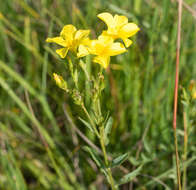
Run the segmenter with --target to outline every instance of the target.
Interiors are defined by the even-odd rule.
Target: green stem
[[[100,122],[99,125],[99,130],[97,130],[97,127],[87,110],[83,102],[81,106],[86,115],[92,126],[94,130],[94,131],[99,139],[101,147],[103,154],[105,164],[107,169],[106,170],[108,177],[108,181],[110,185],[112,190],[117,190],[116,186],[115,188],[115,183],[113,178],[111,168],[109,168],[109,162],[108,158],[104,141],[104,128]],[[96,105],[95,104],[96,109],[95,110],[96,114],[100,119],[102,116],[101,107],[100,103],[100,99],[98,98],[95,103]],[[102,73],[102,69],[101,68],[100,73]],[[100,92],[98,92],[99,94],[99,98],[100,96]]]
[[[69,64],[69,68],[71,73],[71,77],[72,77],[74,83],[77,90],[79,89],[78,86],[78,82],[74,74],[74,68],[71,58],[67,56],[67,59]],[[77,71],[76,69],[75,71]]]
[[[180,164],[178,152],[178,148],[177,137],[176,128],[174,131],[175,148],[176,162],[177,177],[178,181],[178,189],[181,190],[181,181],[180,168]]]
[[[183,113],[184,125],[184,148],[183,163],[184,161],[183,168],[183,182],[182,189],[185,190],[186,190],[186,186],[187,174],[187,167],[185,161],[186,163],[187,157],[187,149],[188,141],[187,126],[187,121],[186,112]]]
[[[82,104],[82,108],[89,120],[96,134],[100,141],[101,148],[103,153],[104,159],[105,164],[107,168],[107,172],[109,177],[109,182],[111,186],[112,190],[117,190],[117,187],[116,189],[114,181],[111,170],[109,167],[109,163],[107,155],[105,146],[104,141],[104,132],[103,130],[100,130],[100,134],[98,131],[92,119],[84,105],[85,104]],[[101,129],[101,127],[99,128]],[[103,127],[102,129],[104,129]]]
[[[103,153],[105,164],[106,166],[109,179],[109,182],[111,186],[112,190],[117,190],[117,188],[115,186],[114,180],[112,174],[111,168],[109,168],[109,163],[107,154],[104,141],[104,129],[101,125],[100,130],[100,136],[99,141],[100,139],[101,148]]]
[[[85,104],[82,104],[82,108],[90,122],[94,130],[94,131],[98,138],[100,137],[99,133],[96,127],[96,126],[91,118],[91,117],[88,112],[84,105]]]
[[[100,100],[99,98],[97,103],[98,105],[98,111],[100,117],[102,114],[101,109]]]

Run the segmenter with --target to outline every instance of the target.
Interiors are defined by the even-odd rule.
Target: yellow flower
[[[128,20],[126,16],[122,16],[116,15],[113,17],[110,13],[106,13],[106,12],[98,15],[98,19],[99,18],[103,21],[104,21],[108,28],[107,31],[103,31],[103,35],[110,35],[114,40],[120,38],[122,39],[126,47],[129,47],[132,43],[133,42],[129,39],[128,38],[134,35],[140,30],[138,26],[134,23],[128,23]]]
[[[96,55],[93,60],[94,62],[99,63],[102,67],[107,68],[109,64],[110,60],[110,56],[114,56],[125,52],[126,50],[126,48],[121,43],[117,42],[114,43],[112,38],[108,36],[100,35],[97,40],[92,40],[90,46],[88,50],[90,53],[91,54]]]
[[[77,53],[78,47],[81,45],[85,45],[89,43],[88,34],[89,36],[90,30],[78,30],[72,25],[68,25],[64,26],[61,32],[59,37],[49,38],[46,39],[46,42],[53,42],[58,44],[59,45],[63,46],[63,48],[59,49],[56,50],[56,53],[60,55],[62,59],[63,58],[66,57],[66,56],[69,50],[70,51]],[[84,56],[88,54],[86,54],[81,55]]]

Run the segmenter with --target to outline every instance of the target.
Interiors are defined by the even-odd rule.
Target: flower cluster
[[[46,42],[53,42],[59,45],[63,46],[63,48],[57,49],[56,52],[58,54],[63,58],[65,58],[69,50],[70,51],[74,52],[77,56],[79,58],[86,56],[90,54],[94,55],[93,62],[99,63],[103,68],[107,68],[110,61],[110,57],[126,52],[126,48],[127,48],[133,43],[129,38],[138,32],[139,28],[136,24],[132,23],[128,23],[127,17],[119,15],[115,15],[114,17],[109,13],[102,13],[97,16],[107,25],[107,30],[104,30],[98,38],[94,40],[90,40],[89,36],[90,30],[78,30],[72,25],[66,25],[61,32],[59,37],[47,38]],[[118,42],[114,41],[117,39],[122,39],[123,43]]]

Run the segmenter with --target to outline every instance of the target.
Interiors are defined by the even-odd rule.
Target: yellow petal
[[[90,31],[91,30],[78,30],[75,35],[75,40],[80,40],[87,37],[89,35]]]
[[[114,39],[109,35],[104,35],[104,32],[102,36],[101,34],[98,38],[98,41],[102,42],[104,45],[113,43]]]
[[[88,49],[90,49],[90,53],[96,55],[100,55],[104,48],[104,47],[103,43],[98,40],[91,40],[90,48]]]
[[[82,57],[86,56],[90,53],[89,52],[88,48],[83,45],[80,45],[78,49],[77,57],[79,58]]]
[[[108,56],[95,56],[93,60],[93,62],[98,63],[104,68],[106,69],[108,66],[110,61],[110,57]]]
[[[119,28],[128,23],[128,18],[126,16],[122,16],[116,15],[114,16],[114,20],[117,28],[118,26]]]
[[[103,30],[100,36],[108,36],[108,34],[106,30]]]
[[[58,49],[57,48],[56,53],[60,55],[61,58],[65,58],[68,52],[69,48],[60,48],[62,49]]]
[[[73,39],[74,35],[77,30],[75,27],[76,26],[74,26],[70,24],[71,25],[65,25],[62,30],[60,34],[61,37],[69,41],[73,41]]]
[[[129,38],[124,38],[123,41],[127,49],[133,42],[131,41],[133,40],[127,39]]]
[[[122,43],[116,42],[117,43],[113,43],[108,47],[106,52],[105,53],[109,56],[113,56],[124,53],[126,50],[126,49]]]
[[[125,25],[121,28],[120,35],[121,35],[125,37],[130,37],[137,33],[140,29],[139,28],[135,23],[129,23]]]
[[[114,20],[113,16],[109,13],[105,12],[105,13],[98,14],[98,16],[97,17],[101,19],[101,20],[105,22],[105,23],[108,27],[109,28],[113,26],[114,26]]]
[[[66,47],[67,45],[65,40],[61,37],[56,37],[52,38],[48,38],[47,37],[46,42],[52,43],[50,42],[57,43],[59,45]]]
[[[80,43],[80,44],[88,46],[92,45],[91,44],[91,40],[87,37],[88,38],[84,38]]]

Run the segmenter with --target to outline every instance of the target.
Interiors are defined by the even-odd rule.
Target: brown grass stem
[[[182,2],[183,7],[192,14],[192,15],[196,20],[196,11],[190,6],[185,2]],[[179,2],[180,0],[177,1]]]
[[[174,138],[175,144],[175,148],[176,166],[177,177],[178,185],[178,189],[181,190],[181,179],[180,168],[180,164],[178,152],[177,131],[176,133],[177,114],[177,110],[178,96],[178,92],[179,74],[179,69],[180,55],[180,51],[181,33],[181,29],[182,11],[182,0],[179,0],[178,3],[178,22],[177,39],[176,56],[176,65],[175,82],[174,100],[174,105],[173,122]]]

